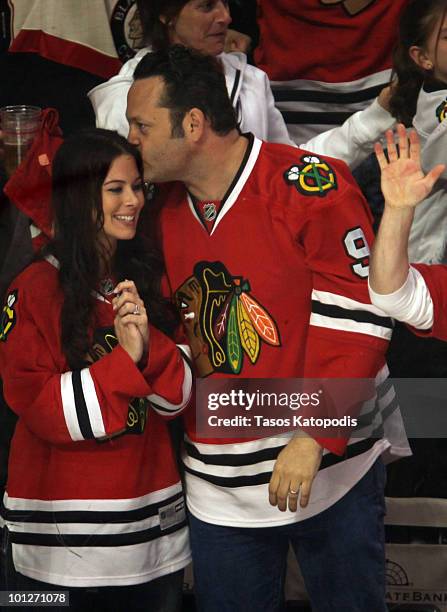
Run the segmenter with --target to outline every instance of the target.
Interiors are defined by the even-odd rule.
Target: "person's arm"
[[[129,352],[119,344],[91,365],[75,370],[66,367],[57,333],[60,310],[47,306],[48,299],[36,294],[37,285],[29,288],[29,281],[12,287],[7,299],[11,305],[8,312],[4,311],[2,323],[6,320],[0,348],[0,369],[4,385],[4,395],[8,404],[35,435],[54,444],[68,444],[109,438],[126,429],[130,401],[136,397],[149,399],[166,410],[166,406],[160,405],[160,397],[168,404],[169,416],[186,405],[190,394],[190,384],[185,389],[185,378],[190,377],[189,370],[175,344],[155,328],[150,329],[149,357],[142,372]]]
[[[390,95],[391,85],[383,89],[378,98],[371,103],[366,109],[357,112],[350,116],[341,126],[322,132],[305,143],[301,144],[300,148],[340,159],[346,162],[353,171],[373,150],[374,144],[381,138],[385,131],[394,125],[395,120],[389,111],[388,101]]]
[[[421,169],[419,137],[415,131],[411,131],[408,139],[404,125],[398,124],[397,131],[399,149],[397,148],[392,130],[387,131],[386,138],[388,153],[388,161],[380,144],[375,144],[375,151],[381,171],[381,185],[385,201],[385,208],[374,246],[370,266],[369,285],[376,294],[390,294],[401,288],[407,280],[409,266],[408,255],[408,240],[415,207],[428,196],[434,184],[445,168],[444,164],[437,165],[425,176]]]
[[[289,202],[287,223],[305,254],[305,262],[312,276],[311,311],[305,353],[305,378],[376,378],[385,365],[385,354],[392,331],[392,322],[369,302],[367,283],[369,250],[368,244],[373,240],[371,216],[368,206],[344,164],[314,158],[314,171],[329,187],[313,196],[311,190],[303,190],[305,195],[297,195],[296,202]],[[270,503],[284,510],[288,491],[301,489],[301,506],[308,505],[312,484],[320,464],[323,448],[340,456],[345,452],[348,440],[340,437],[322,438],[315,429],[305,431],[310,437],[294,437],[278,456],[270,483]],[[333,406],[337,414],[326,415],[335,418],[347,415],[356,418],[364,401],[371,397],[350,398],[349,405]],[[296,508],[296,500],[289,498],[289,510]]]

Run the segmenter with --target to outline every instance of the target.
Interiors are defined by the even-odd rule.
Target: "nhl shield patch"
[[[283,175],[287,184],[292,185],[303,195],[325,197],[329,191],[337,188],[336,174],[330,165],[325,161],[314,155],[306,155],[301,158],[301,163],[290,167]]]

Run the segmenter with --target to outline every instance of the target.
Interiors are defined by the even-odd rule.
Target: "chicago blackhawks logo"
[[[299,192],[305,195],[315,195],[323,197],[332,189],[337,189],[336,175],[328,163],[315,156],[307,155],[301,158],[301,164],[292,166],[284,173],[284,177],[287,183],[294,185]]]
[[[175,293],[175,301],[181,315],[189,340],[198,374],[203,377],[215,372],[239,374],[243,366],[244,354],[253,365],[260,356],[262,342],[272,346],[280,346],[280,338],[276,323],[265,309],[251,293],[249,281],[240,276],[231,276],[225,266],[220,262],[199,262],[194,268],[193,275],[180,286]]]
[[[320,0],[321,4],[326,5],[333,5],[342,4],[347,13],[352,16],[356,15],[372,4],[376,0]]]
[[[442,123],[445,119],[447,115],[447,100],[446,98],[436,109],[436,116],[438,119],[439,123]]]
[[[16,314],[14,310],[14,305],[16,304],[18,296],[18,290],[14,290],[7,296],[5,305],[2,312],[0,316],[0,341],[5,342],[9,333],[10,333],[14,326],[16,322]]]

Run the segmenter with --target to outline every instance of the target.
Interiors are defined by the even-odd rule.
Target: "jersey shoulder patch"
[[[15,307],[17,303],[18,299],[18,291],[19,290],[15,289],[8,294],[6,301],[0,316],[0,341],[6,342],[8,336],[14,327],[16,323],[17,316],[15,311]]]
[[[338,188],[336,173],[332,167],[326,160],[314,155],[307,154],[302,156],[298,164],[290,166],[284,173],[284,178],[287,184],[296,188],[299,193],[306,196],[312,196],[325,197],[329,192]]]

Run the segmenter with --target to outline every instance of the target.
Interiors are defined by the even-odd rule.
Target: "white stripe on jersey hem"
[[[362,310],[367,311],[384,318],[390,318],[383,311],[371,304],[359,302],[341,295],[323,291],[314,290],[312,290],[311,299],[319,302],[325,304],[338,306],[345,309],[352,310]]]
[[[297,89],[331,93],[335,91],[343,93],[357,92],[359,90],[366,89],[389,82],[391,74],[391,69],[384,70],[353,81],[331,83],[327,82],[305,79],[299,79],[284,81],[270,81],[270,84],[273,89]]]
[[[279,436],[262,438],[235,443],[226,444],[222,438],[222,444],[197,442],[192,440],[185,434],[185,441],[195,447],[202,454],[219,454],[223,455],[228,454],[236,454],[240,455],[253,453],[259,451],[284,445],[288,442],[295,432],[286,432]]]
[[[74,522],[70,523],[63,522],[43,523],[7,521],[8,531],[19,533],[25,533],[57,535],[86,535],[91,536],[114,535],[129,534],[161,526],[158,513],[141,521],[110,523],[78,523]]]
[[[15,569],[26,576],[36,580],[67,587],[122,586],[141,584],[177,571],[187,566],[191,560],[188,538],[188,529],[185,525],[181,530],[150,542],[134,545],[108,548],[106,557],[102,547],[89,548],[87,555],[84,547],[73,547],[67,548],[12,544],[12,550]],[[153,567],[162,558],[169,560],[161,566],[143,573],[140,568],[148,565]],[[48,568],[57,568],[60,573],[48,570]],[[85,575],[75,575],[83,571]],[[122,575],[125,568],[126,574]]]
[[[26,510],[52,512],[75,511],[95,511],[124,512],[163,502],[183,490],[180,482],[168,487],[147,494],[136,498],[118,499],[106,499],[100,500],[96,499],[54,500],[49,501],[10,497],[5,492],[4,499],[4,504],[7,509],[14,510]]]
[[[84,439],[79,426],[76,409],[72,379],[72,372],[67,372],[61,375],[60,379],[61,397],[64,416],[67,428],[72,440],[75,441],[80,441]]]
[[[354,321],[351,319],[341,319],[326,316],[315,313],[311,313],[309,324],[318,327],[356,333],[360,333],[375,337],[384,338],[382,339],[390,340],[392,335],[392,329],[387,328],[373,324]]]
[[[152,394],[146,397],[148,400],[157,404],[152,406],[154,410],[162,415],[167,414],[163,411],[158,411],[157,406],[166,409],[173,413],[180,411],[185,407],[191,397],[192,385],[192,373],[190,367],[182,357],[184,372],[182,388],[182,398],[180,403],[176,405],[169,402],[164,398],[156,394]]]
[[[183,464],[201,474],[207,475],[218,476],[222,478],[232,478],[242,476],[254,476],[268,472],[273,470],[276,459],[259,462],[253,464],[238,466],[213,465],[205,464],[199,460],[189,456],[186,453],[182,455],[182,460]]]
[[[188,490],[187,505],[190,512],[200,520],[217,525],[247,528],[281,526],[301,521],[321,513],[342,498],[366,473],[380,455],[388,450],[392,446],[386,438],[377,441],[373,447],[366,452],[324,469],[318,473],[314,483],[309,506],[305,509],[301,508],[295,513],[282,513],[275,507],[270,506],[268,500],[268,484],[238,487],[236,496],[234,490],[214,485],[207,481],[186,472],[185,476]],[[336,490],[334,487],[339,469],[343,475],[339,480],[340,485]],[[219,513],[216,517],[208,513],[211,507]],[[201,510],[205,507],[202,500],[206,500],[206,511]],[[222,510],[227,512],[226,516],[222,518]],[[246,518],[241,518],[242,513],[246,514]]]
[[[103,421],[101,409],[97,396],[94,382],[90,373],[89,368],[85,368],[80,371],[81,385],[88,413],[92,431],[95,438],[101,438],[106,436],[105,426]]]

